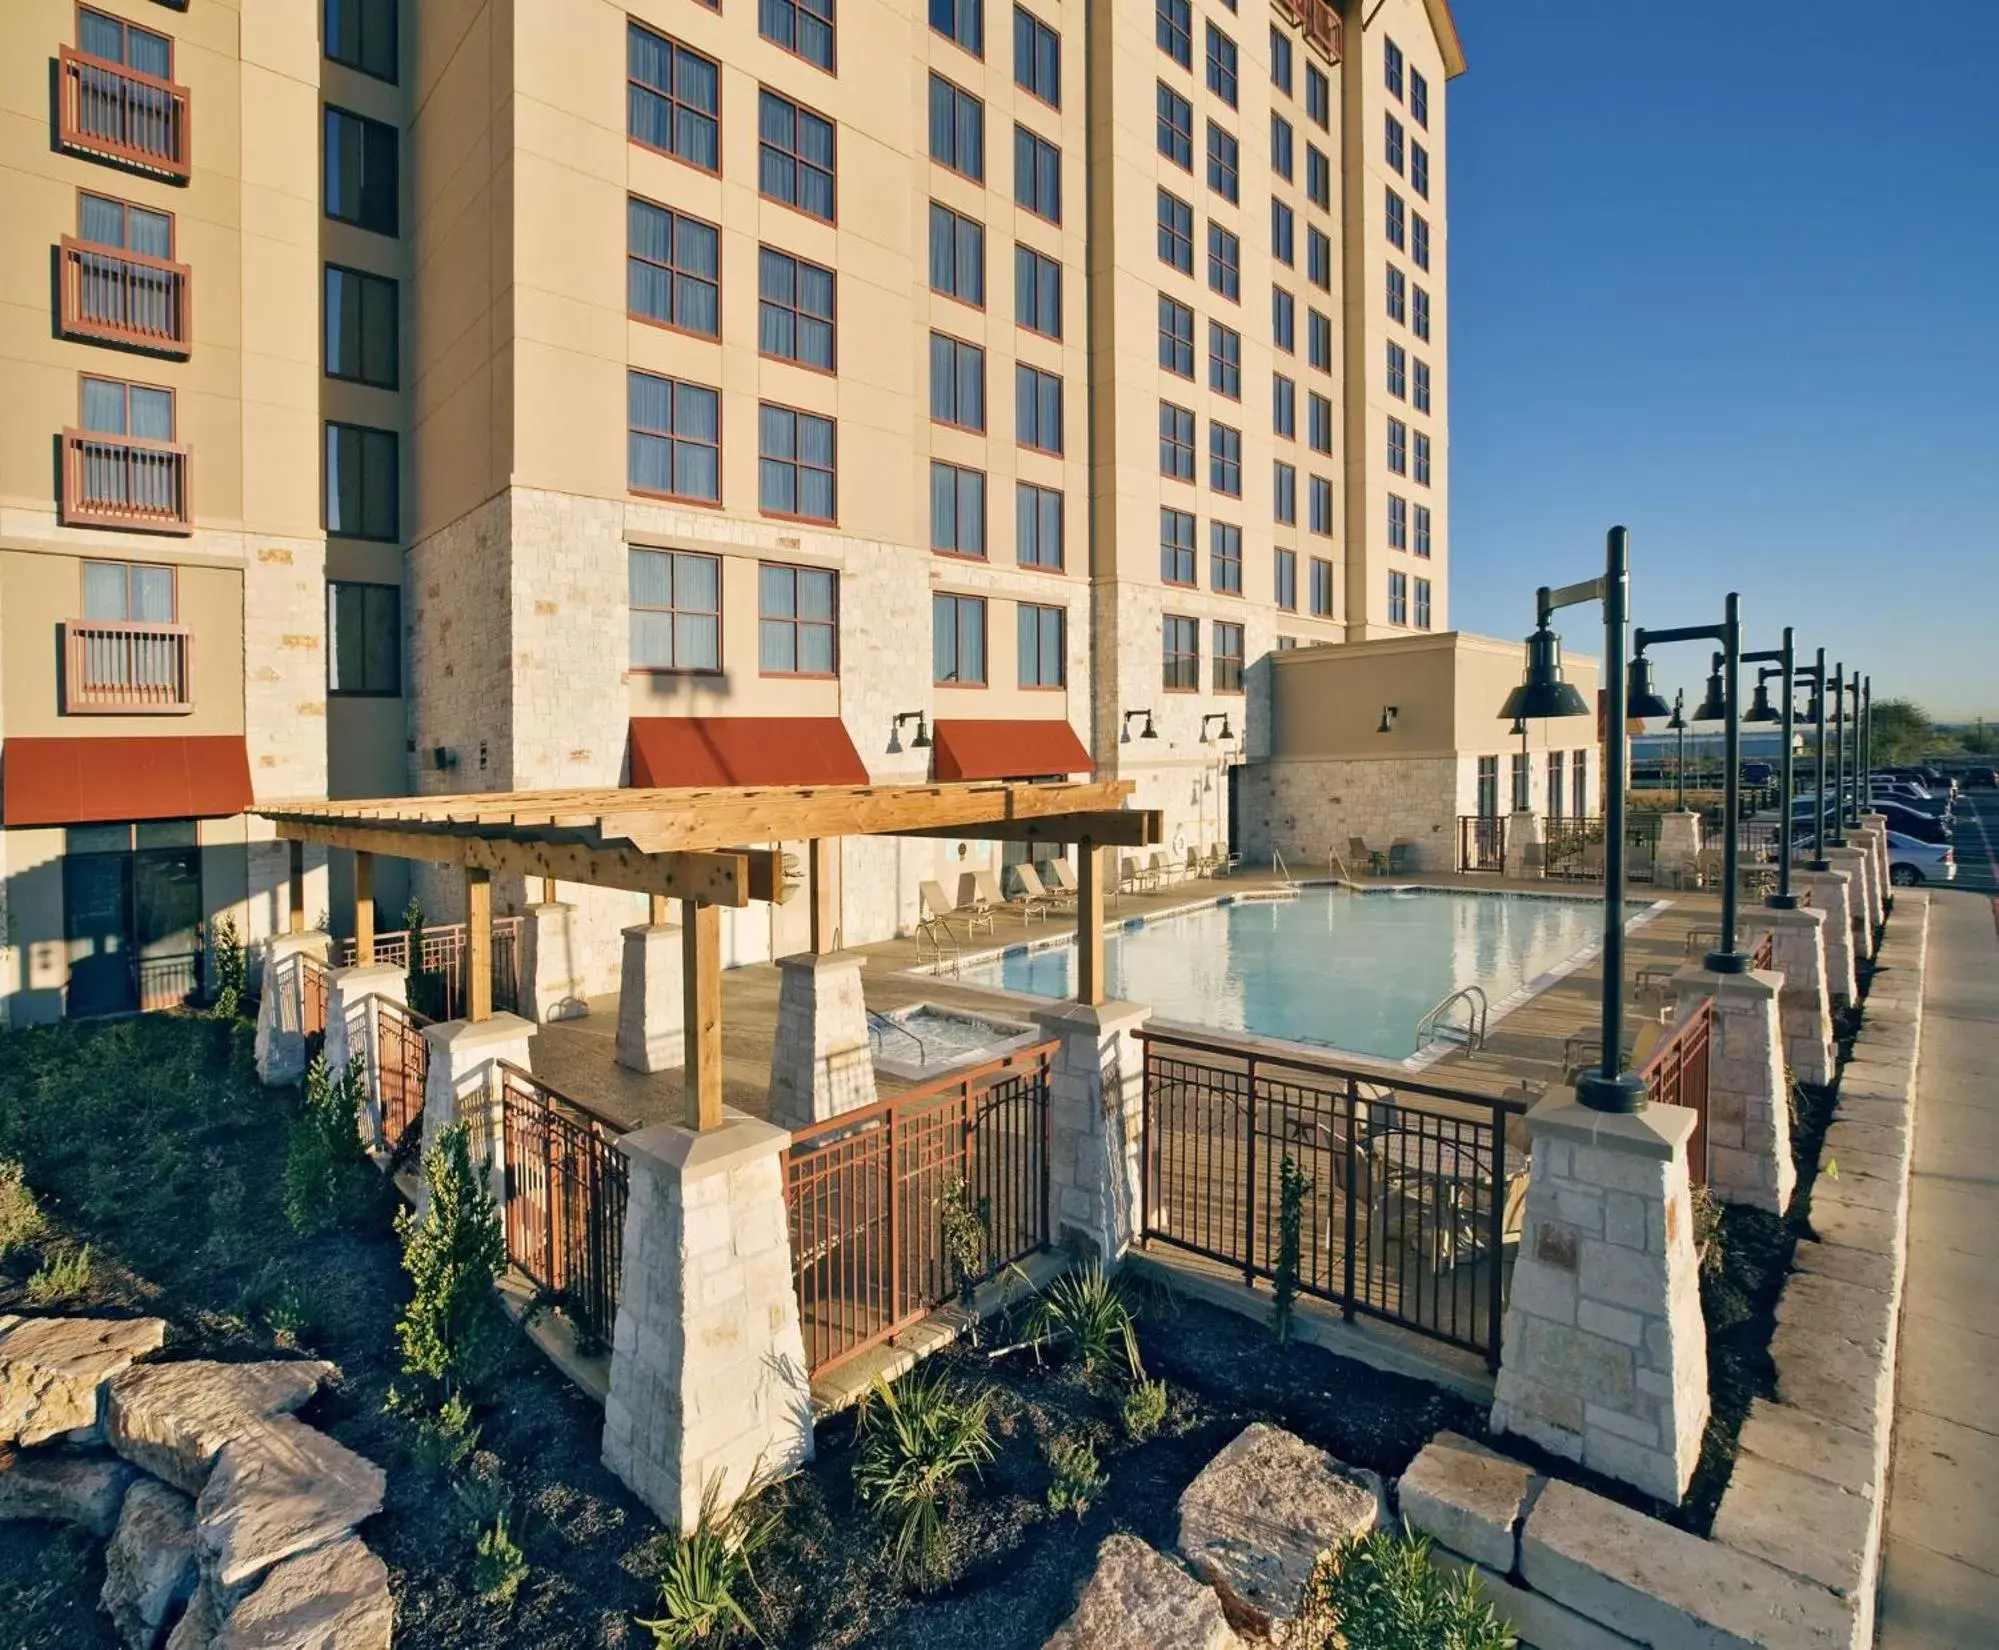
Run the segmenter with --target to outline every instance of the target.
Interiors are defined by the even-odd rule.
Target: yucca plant
[[[660,1575],[660,1614],[637,1622],[651,1632],[657,1650],[691,1650],[698,1646],[723,1644],[740,1634],[761,1639],[743,1601],[748,1589],[755,1586],[753,1560],[781,1523],[781,1514],[749,1515],[746,1498],[725,1512],[718,1510],[721,1481],[719,1474],[705,1489],[696,1527],[681,1534],[671,1547]]]
[[[1306,1650],[1512,1650],[1518,1639],[1497,1615],[1472,1573],[1453,1576],[1431,1560],[1429,1538],[1404,1531],[1381,1529],[1349,1539],[1317,1561],[1309,1577],[1287,1641]]]
[[[857,1436],[861,1442],[853,1469],[856,1494],[894,1528],[889,1550],[897,1575],[926,1586],[939,1572],[946,1506],[954,1486],[968,1472],[975,1476],[994,1458],[989,1395],[977,1392],[961,1400],[953,1395],[940,1374],[916,1370],[892,1387],[877,1376],[857,1415]]]
[[[1108,1475],[1102,1468],[1092,1443],[1088,1437],[1063,1435],[1053,1439],[1046,1448],[1053,1478],[1046,1496],[1051,1513],[1073,1512],[1079,1522],[1107,1481]]]
[[[1036,1300],[1025,1323],[1025,1338],[1038,1360],[1048,1346],[1077,1363],[1087,1376],[1121,1358],[1134,1382],[1145,1378],[1134,1331],[1134,1314],[1123,1287],[1094,1260],[1084,1271],[1063,1273]]]

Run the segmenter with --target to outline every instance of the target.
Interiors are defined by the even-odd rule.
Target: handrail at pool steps
[[[1477,983],[1454,989],[1428,1011],[1416,1025],[1415,1045],[1418,1053],[1432,1042],[1447,1040],[1461,1043],[1469,1053],[1483,1048],[1486,1038],[1489,1004],[1486,992]],[[1450,1009],[1462,1001],[1467,1007],[1467,1018],[1462,1028],[1448,1023],[1443,1019]]]
[[[871,1032],[877,1040],[883,1032],[894,1031],[910,1039],[916,1045],[920,1063],[928,1065],[927,1049],[922,1039],[905,1025],[889,1016],[874,1010],[867,1010],[867,1021]]]

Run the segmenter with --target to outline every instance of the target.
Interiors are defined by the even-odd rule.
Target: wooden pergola
[[[1155,846],[1161,837],[1158,813],[1127,809],[1131,780],[1066,783],[1011,782],[799,788],[577,789],[268,804],[255,810],[291,845],[289,915],[293,932],[305,928],[304,846],[313,843],[354,852],[356,960],[374,960],[373,865],[376,855],[460,866],[466,880],[466,1018],[491,1018],[491,877],[496,873],[543,879],[545,899],[553,901],[555,881],[648,894],[655,924],[665,919],[667,900],[682,900],[686,1078],[700,1129],[722,1123],[720,908],[759,902],[785,903],[793,893],[781,851],[760,845],[805,840],[811,951],[824,951],[835,930],[833,846],[842,837],[889,835],[1080,845],[1078,1000],[1103,1001],[1103,924],[1106,887],[1102,849]]]

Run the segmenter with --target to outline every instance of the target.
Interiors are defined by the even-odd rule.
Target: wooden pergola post
[[[552,876],[545,876],[542,880],[542,898],[541,903],[548,905],[557,904],[557,879]]]
[[[1079,843],[1077,1001],[1087,1005],[1098,1005],[1105,1001],[1103,928],[1105,918],[1104,853],[1087,837]]]
[[[354,854],[354,926],[355,960],[357,964],[368,965],[374,962],[375,917],[374,896],[374,854],[360,850]]]
[[[722,1126],[722,1071],[720,953],[720,908],[705,901],[683,901],[682,955],[686,1089],[694,1101],[695,1127],[702,1132]]]
[[[809,950],[815,954],[824,954],[833,947],[838,928],[838,906],[835,870],[838,839],[814,838],[807,842],[807,889],[810,926]]]
[[[305,911],[304,842],[295,838],[289,845],[288,916],[288,931],[295,934],[305,932]]]
[[[667,926],[669,914],[669,898],[661,894],[651,894],[648,900],[648,924],[654,927]]]
[[[467,910],[466,935],[466,1019],[473,1021],[483,1021],[492,1018],[492,918],[490,873],[484,869],[467,867],[466,874]]]

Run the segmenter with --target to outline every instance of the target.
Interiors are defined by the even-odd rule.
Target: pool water
[[[1026,1023],[981,1017],[925,1003],[870,1018],[870,1038],[877,1068],[912,1081],[990,1058],[1033,1039],[1034,1026]]]
[[[1400,1060],[1416,1052],[1415,1029],[1423,1014],[1456,988],[1477,983],[1494,1005],[1601,938],[1602,905],[1596,901],[1521,895],[1305,888],[1295,899],[1236,901],[1158,920],[1133,922],[1106,939],[1106,981],[1110,997],[1148,1005],[1158,1017]],[[1074,995],[1076,956],[1074,939],[1035,950],[1020,949],[961,970],[962,981],[1055,999]]]

